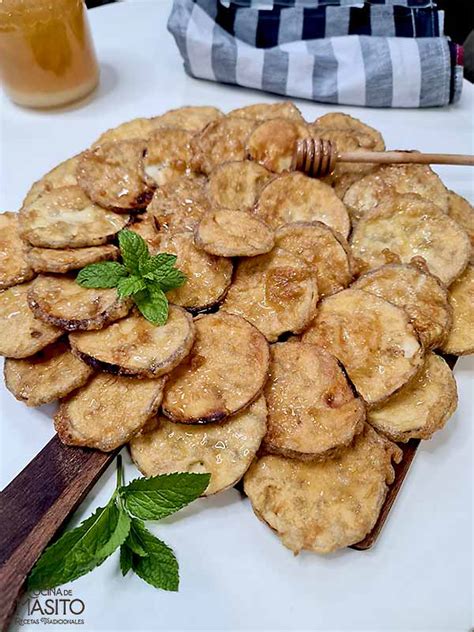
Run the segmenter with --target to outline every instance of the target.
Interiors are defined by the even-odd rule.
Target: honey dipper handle
[[[339,152],[336,159],[341,162],[358,163],[399,164],[413,163],[420,164],[442,164],[465,165],[474,166],[474,155],[430,153],[422,153],[414,151],[389,151],[383,152],[359,151],[357,152]]]

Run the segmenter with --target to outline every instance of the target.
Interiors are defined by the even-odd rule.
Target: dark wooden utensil
[[[104,453],[94,450],[66,446],[62,444],[56,435],[43,449],[0,494],[0,630],[6,630],[17,603],[23,591],[26,578],[32,567],[48,544],[70,515],[77,507],[114,458],[116,453]]]
[[[6,629],[24,588],[26,578],[34,564],[48,544],[115,457],[116,453],[105,453],[93,450],[66,446],[55,436],[45,447],[0,494],[0,630]],[[420,441],[414,439],[400,445],[403,455],[401,462],[395,466],[395,479],[389,490],[378,519],[372,531],[360,542],[350,547],[359,550],[366,550],[372,547],[378,538],[417,451]],[[446,360],[452,369],[458,358],[447,355]]]

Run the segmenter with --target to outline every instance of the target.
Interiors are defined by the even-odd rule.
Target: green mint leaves
[[[178,473],[136,479],[127,485],[123,484],[121,459],[119,455],[118,466],[117,487],[109,503],[72,530],[67,531],[46,549],[33,568],[28,578],[27,590],[47,590],[76,579],[89,572],[101,564],[120,547],[120,568],[124,576],[131,570],[154,587],[172,591],[179,590],[179,572],[178,563],[172,549],[146,529],[143,520],[157,520],[176,512],[200,496],[209,485],[210,474]]]
[[[117,288],[117,293],[120,298],[131,297],[142,315],[154,325],[162,325],[166,323],[168,316],[168,301],[165,293],[184,284],[186,280],[185,275],[175,267],[177,256],[166,253],[150,255],[147,244],[141,236],[131,230],[123,229],[117,234],[123,263],[113,262],[103,262],[88,265],[80,271],[76,279],[77,283],[83,287],[90,288]]]

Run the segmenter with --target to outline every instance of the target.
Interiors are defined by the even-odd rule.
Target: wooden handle
[[[414,163],[419,164],[446,164],[474,166],[474,156],[470,155],[432,153],[424,153],[413,151],[396,151],[378,152],[363,151],[359,152],[342,152],[337,155],[337,160],[342,162],[359,163],[398,164]]]
[[[63,445],[56,435],[30,463],[0,494],[0,630],[6,630],[18,600],[22,593],[26,577],[44,549],[60,528],[115,457],[116,452],[104,453],[97,451]]]

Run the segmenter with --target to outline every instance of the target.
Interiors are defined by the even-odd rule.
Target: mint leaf
[[[155,325],[163,325],[166,323],[168,316],[168,301],[165,294],[159,287],[147,285],[146,289],[142,290],[133,295],[133,299],[139,310],[145,318]]]
[[[119,244],[122,258],[126,268],[132,274],[140,276],[143,268],[150,257],[147,244],[142,237],[135,232],[123,228],[118,234]]]
[[[117,285],[117,292],[119,297],[122,298],[130,296],[146,288],[145,281],[134,275],[124,278],[120,279]]]
[[[144,520],[158,520],[176,512],[200,496],[208,486],[211,474],[185,473],[174,473],[152,477],[136,479],[118,491],[126,509],[131,515]]]
[[[132,551],[128,548],[126,544],[122,544],[120,548],[120,567],[123,577],[129,572],[132,567]]]
[[[68,531],[55,542],[47,548],[33,568],[28,578],[28,590],[41,590],[53,588],[59,585],[76,579],[100,565],[125,541],[130,529],[130,517],[118,507],[113,498],[105,508],[99,508],[94,514],[75,529]]]
[[[145,581],[155,587],[158,588],[171,591],[177,591],[179,586],[179,569],[177,560],[171,548],[150,533],[140,521],[135,521],[134,526],[139,535],[141,543],[148,553],[147,557],[140,557],[136,555],[132,555],[132,567],[135,573]]]
[[[136,525],[142,522],[132,517],[131,524],[131,528],[125,544],[132,552],[140,557],[146,557],[148,554],[142,544],[140,540],[140,534],[138,530]]]
[[[150,258],[145,267],[143,275],[144,278],[158,283],[162,290],[166,292],[181,286],[186,280],[186,276],[178,269],[175,267],[177,256],[167,253],[161,253]]]
[[[76,282],[83,287],[90,288],[112,288],[117,286],[120,280],[127,276],[127,270],[121,263],[110,262],[102,262],[88,265],[79,272],[76,278]]]

